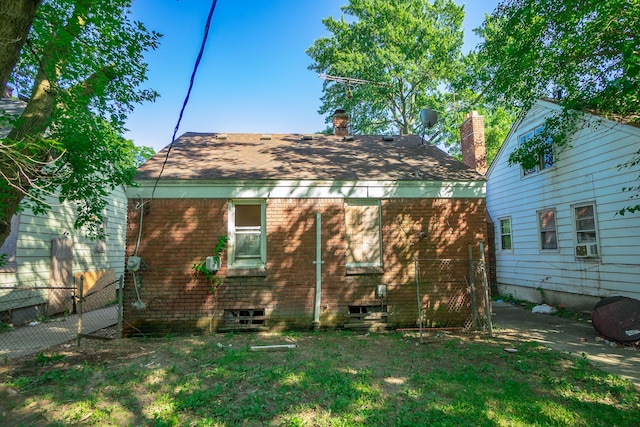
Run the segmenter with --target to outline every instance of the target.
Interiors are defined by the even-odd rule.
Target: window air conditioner
[[[597,244],[581,244],[575,246],[575,253],[576,257],[581,258],[592,258],[598,256],[598,249]]]

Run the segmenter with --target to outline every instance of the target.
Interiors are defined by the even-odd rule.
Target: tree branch
[[[66,89],[64,93],[75,93],[81,96],[91,97],[99,92],[101,93],[106,87],[107,83],[114,80],[117,76],[115,69],[115,64],[111,64],[103,67],[81,82],[77,83],[77,84]]]

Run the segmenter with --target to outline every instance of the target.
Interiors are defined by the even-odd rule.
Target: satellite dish
[[[431,109],[426,108],[421,111],[420,116],[423,126],[430,129],[431,128],[436,125],[437,119],[437,115],[436,111]]]

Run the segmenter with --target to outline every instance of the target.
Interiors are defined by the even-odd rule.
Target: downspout
[[[321,243],[321,213],[316,211],[316,260],[313,262],[316,266],[316,280],[315,299],[314,310],[313,327],[315,331],[318,331],[320,327],[320,314],[321,298],[322,284],[321,277],[323,260],[322,262]]]

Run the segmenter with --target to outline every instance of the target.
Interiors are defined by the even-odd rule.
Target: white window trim
[[[262,269],[266,268],[267,239],[266,232],[266,201],[263,199],[239,199],[228,201],[228,241],[227,245],[228,251],[228,268],[233,269],[253,269],[255,268]],[[240,205],[255,205],[257,204],[261,205],[261,223],[260,256],[260,261],[251,260],[235,259],[235,206]]]
[[[356,263],[358,262],[351,263],[346,261],[346,268],[371,267],[383,267],[382,226],[381,218],[382,216],[381,201],[377,199],[374,200],[370,199],[350,199],[345,201],[344,205],[346,209],[347,206],[377,206],[378,210],[378,220],[379,248],[380,258],[379,262],[373,263]],[[346,227],[345,229],[345,244],[348,237]]]
[[[594,200],[570,205],[571,211],[573,238],[573,254],[577,260],[599,260],[601,256],[600,234],[598,226],[598,219],[597,206]],[[594,231],[596,236],[595,242],[586,243],[582,242],[578,243],[578,235],[576,209],[584,206],[592,206],[593,208]],[[597,247],[597,255],[593,257],[577,257],[576,254],[575,247],[581,244],[595,244]]]
[[[545,170],[550,169],[554,167],[556,162],[556,157],[554,153],[554,149],[552,141],[548,141],[548,142],[551,146],[552,151],[551,155],[553,160],[553,163],[548,167],[542,167],[542,164],[546,166],[546,162],[544,157],[540,159],[538,164],[536,168],[537,172],[541,172]],[[535,134],[541,133],[545,127],[541,126],[535,128],[534,133]]]
[[[543,209],[536,210],[537,235],[538,245],[539,251],[545,253],[556,252],[560,252],[560,246],[558,228],[558,219],[557,212],[556,208],[547,208]],[[542,232],[540,218],[540,213],[547,211],[554,211],[554,218],[556,241],[556,248],[551,248],[549,249],[543,248],[542,236]]]
[[[544,161],[544,159],[539,159],[538,163],[533,169],[526,171],[521,167],[520,169],[521,173],[521,177],[525,177],[537,174],[546,170],[552,169],[556,163],[556,159],[555,154],[552,153],[553,157],[553,164],[548,167],[541,167],[541,165]],[[532,138],[543,130],[545,126],[537,126],[523,133],[518,136],[518,145],[530,138]]]
[[[500,250],[500,252],[504,252],[511,253],[514,251],[513,230],[513,222],[511,216],[506,216],[498,218],[497,225],[497,246]],[[504,249],[502,245],[502,235],[503,237],[501,221],[508,220],[510,227],[510,231],[509,235],[511,236],[511,249]]]

